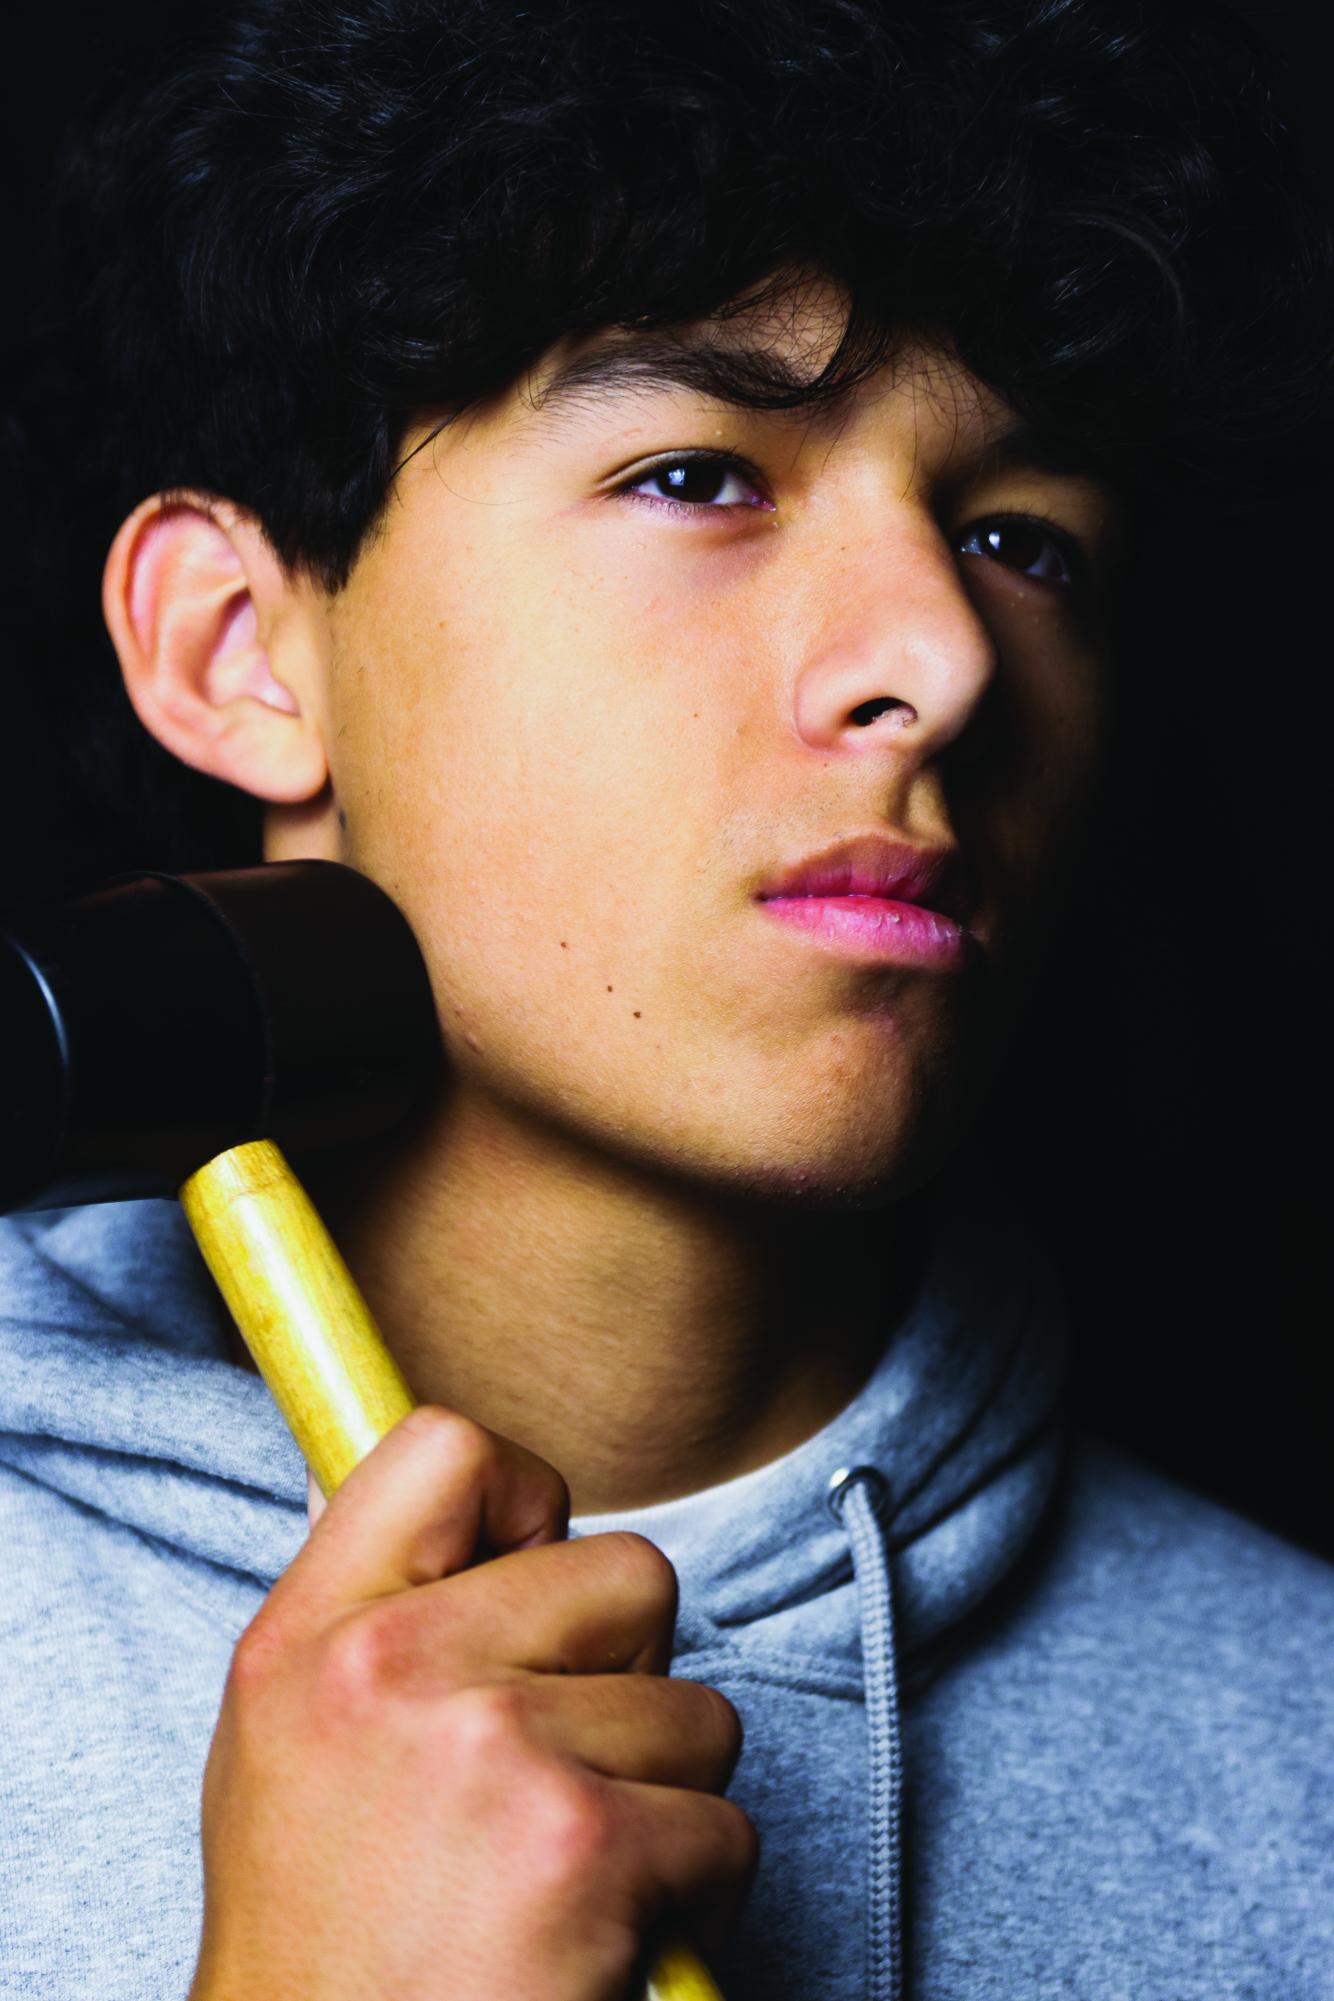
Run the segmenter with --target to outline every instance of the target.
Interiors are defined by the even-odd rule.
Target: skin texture
[[[551,1467],[453,1413],[424,1405],[401,1422],[352,1472],[241,1638],[231,1664],[202,1787],[205,1917],[192,2001],[531,2001],[622,2001],[645,1941],[667,1912],[706,1944],[734,1923],[757,1862],[756,1834],[741,1809],[720,1797],[742,1742],[737,1713],[719,1692],[667,1675],[675,1601],[675,1574],[654,1545],[632,1534],[564,1540],[569,1495]]]
[[[915,1272],[925,1202],[940,1197],[1040,960],[1044,922],[1062,892],[1099,759],[1108,692],[1100,601],[1113,568],[1118,524],[1109,496],[1091,481],[996,455],[1014,413],[940,352],[913,347],[832,411],[753,413],[677,385],[630,379],[547,398],[556,368],[635,340],[607,333],[557,351],[503,397],[444,426],[428,415],[409,432],[389,503],[341,593],[282,572],[255,521],[216,497],[153,498],[125,524],[107,566],[106,611],[138,713],[175,754],[267,800],[265,854],[345,859],[383,883],[411,919],[429,964],[452,1066],[447,1090],[413,1139],[364,1162],[356,1184],[313,1187],[419,1398],[458,1408],[559,1465],[579,1511],[648,1502],[732,1476],[787,1450],[831,1418],[867,1375]],[[961,846],[980,887],[969,963],[959,974],[855,962],[764,916],[753,898],[776,869],[869,829],[920,847]],[[814,372],[842,324],[837,294],[816,284],[777,309],[683,330],[681,338],[775,348],[797,369]],[[976,524],[998,514],[1046,517],[1078,542],[1089,574],[1068,587],[1043,533],[1030,533],[1022,569],[968,540]],[[741,456],[710,503],[671,501],[649,468],[700,450]]]
[[[107,562],[104,605],[137,713],[176,755],[266,800],[266,855],[345,859],[384,884],[415,926],[433,981],[452,1069],[412,1136],[311,1187],[422,1403],[344,1483],[236,1648],[202,1798],[205,1923],[192,1999],[616,2001],[639,1987],[640,1952],[665,1916],[707,1941],[733,1923],[757,1860],[754,1829],[721,1795],[740,1747],[740,1719],[719,1693],[668,1677],[676,1586],[665,1558],[636,1536],[563,1538],[567,1514],[685,1493],[767,1461],[824,1425],[867,1376],[913,1283],[930,1201],[947,1201],[968,1130],[1033,976],[1097,772],[1108,682],[1099,606],[1117,541],[1113,508],[1098,487],[997,451],[1012,414],[941,354],[911,348],[834,410],[758,414],[644,375],[550,395],[556,372],[634,342],[609,334],[557,353],[487,409],[413,429],[384,515],[339,594],[282,570],[256,522],[218,495],[152,497],[123,526]],[[837,840],[873,831],[920,848],[962,847],[978,886],[967,964],[949,974],[849,958],[764,915],[754,898],[771,876]],[[755,344],[813,371],[839,332],[838,296],[817,286],[775,312],[682,331],[681,338]],[[1081,550],[1074,589],[1045,530],[1009,528],[999,556],[983,524],[1037,512]],[[653,474],[691,451],[734,455],[677,497]]]

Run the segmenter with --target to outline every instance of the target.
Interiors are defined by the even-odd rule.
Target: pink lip
[[[801,898],[838,899],[849,897],[899,901],[912,906],[927,906],[960,922],[966,920],[970,892],[957,848],[920,849],[874,829],[841,839],[833,845],[780,871],[756,892],[761,901]]]
[[[910,903],[872,895],[808,895],[772,896],[761,899],[761,908],[774,918],[805,930],[821,943],[850,956],[941,970],[961,968],[966,957],[966,938],[962,926],[944,914]]]

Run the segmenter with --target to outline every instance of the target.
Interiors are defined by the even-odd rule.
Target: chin
[[[871,1214],[888,1210],[927,1187],[957,1148],[960,1138],[957,1120],[912,1120],[881,1124],[871,1135],[864,1129],[824,1135],[803,1134],[790,1148],[759,1142],[763,1150],[741,1159],[735,1154],[735,1133],[730,1160],[721,1147],[693,1157],[674,1150],[675,1158],[659,1154],[653,1165],[726,1206],[797,1211],[812,1215]]]

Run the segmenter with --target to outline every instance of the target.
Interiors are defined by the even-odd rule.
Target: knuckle
[[[290,1658],[290,1644],[280,1631],[276,1621],[261,1609],[244,1630],[233,1652],[228,1678],[235,1692],[243,1698],[249,1698],[273,1686],[285,1662]]]
[[[490,1433],[472,1420],[441,1405],[424,1404],[418,1406],[400,1421],[399,1429],[412,1440],[425,1443],[450,1465],[451,1469],[465,1476],[477,1476],[486,1470],[496,1458],[496,1444]]]
[[[571,1490],[566,1479],[556,1468],[545,1461],[541,1462],[548,1489],[548,1503],[552,1514],[563,1522],[568,1522],[572,1504]]]
[[[734,1802],[724,1799],[718,1803],[724,1809],[723,1826],[725,1847],[736,1875],[744,1880],[754,1876],[760,1857],[760,1838],[757,1828],[747,1813]]]
[[[734,1767],[740,1755],[744,1739],[744,1728],[740,1714],[728,1697],[711,1685],[696,1684],[702,1717],[701,1722],[702,1731],[715,1746],[728,1771]]]
[[[553,1764],[535,1778],[529,1789],[526,1815],[529,1849],[534,1868],[552,1885],[584,1884],[602,1873],[620,1846],[615,1809],[609,1794],[577,1773]]]
[[[460,1689],[442,1711],[439,1733],[450,1760],[492,1773],[510,1762],[516,1749],[526,1741],[524,1700],[520,1688],[502,1682]]]
[[[673,1617],[677,1608],[678,1580],[674,1566],[660,1548],[647,1538],[632,1531],[607,1531],[602,1539],[606,1546],[606,1555],[639,1598],[645,1601],[664,1618]]]
[[[339,1623],[324,1639],[319,1650],[312,1693],[312,1711],[324,1724],[355,1723],[384,1708],[403,1672],[403,1642],[395,1621],[376,1608],[362,1608]]]

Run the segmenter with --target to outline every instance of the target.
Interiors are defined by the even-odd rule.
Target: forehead
[[[467,413],[463,434],[470,441],[558,443],[566,433],[581,437],[589,423],[617,428],[649,400],[681,396],[830,443],[892,432],[905,444],[918,477],[953,480],[978,470],[1035,472],[1110,486],[1075,441],[1020,419],[1006,398],[968,369],[951,347],[908,332],[886,340],[869,365],[848,375],[840,351],[851,319],[848,296],[829,279],[785,276],[706,315],[664,327],[611,327],[558,340],[508,389]],[[408,456],[452,427],[448,416],[441,422],[423,422],[408,442]]]
[[[681,390],[811,428],[845,429],[853,414],[890,396],[910,402],[923,418],[980,433],[994,432],[1013,421],[1013,413],[999,395],[970,373],[950,350],[909,335],[888,342],[876,366],[849,374],[842,349],[850,318],[847,298],[832,283],[814,280],[737,301],[709,315],[662,329],[611,328],[557,342],[516,386],[518,401],[534,414],[553,418],[617,398]]]

